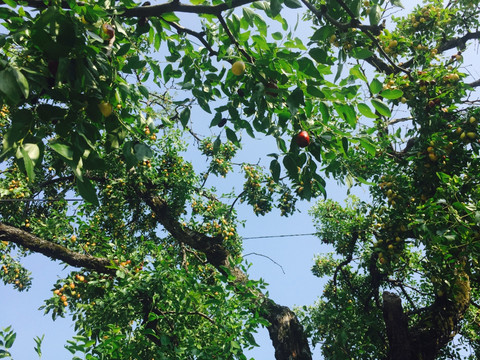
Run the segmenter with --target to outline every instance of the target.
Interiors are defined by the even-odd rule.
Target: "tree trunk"
[[[408,317],[403,311],[400,296],[389,292],[383,292],[383,312],[389,346],[387,360],[435,360],[441,350],[451,341],[458,331],[458,323],[463,317],[469,306],[470,300],[470,285],[468,275],[464,272],[458,272],[456,281],[449,294],[444,294],[437,296],[432,304],[416,313],[419,319],[412,327],[408,328]]]

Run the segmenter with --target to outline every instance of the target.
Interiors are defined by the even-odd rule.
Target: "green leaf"
[[[58,142],[53,142],[49,144],[50,148],[66,159],[69,160],[73,160],[73,150],[71,146],[69,145]]]
[[[297,87],[288,97],[286,100],[287,105],[289,109],[292,114],[296,114],[297,113],[300,106],[305,104],[304,101],[304,94],[302,90],[301,89]]]
[[[282,39],[283,38],[283,34],[280,32],[275,32],[271,34],[271,35],[273,39],[278,41]]]
[[[270,170],[272,174],[272,176],[275,182],[278,182],[280,177],[281,168],[279,162],[275,159],[273,159],[270,164]]]
[[[374,108],[382,115],[387,117],[391,117],[391,112],[388,106],[382,101],[378,99],[374,98],[370,100]]]
[[[372,6],[369,16],[370,24],[373,25],[378,25],[379,22],[381,18],[382,11],[381,7],[377,4],[376,4]]]
[[[13,8],[16,8],[17,4],[16,5],[16,1],[10,0],[3,0],[2,2]]]
[[[22,94],[22,92],[18,85],[16,77],[10,67],[1,71],[0,72],[0,93],[3,93],[5,97],[9,98],[12,102],[16,103],[20,101]]]
[[[358,109],[360,113],[364,116],[368,118],[372,118],[373,119],[378,118],[378,114],[377,116],[374,112],[373,113],[369,106],[363,103],[359,103],[357,106]]]
[[[310,85],[308,85],[306,89],[307,93],[312,96],[319,98],[324,98],[326,97],[324,93],[321,90],[314,86]]]
[[[302,4],[297,0],[284,0],[284,3],[286,7],[293,9],[301,8],[302,6]]]
[[[24,98],[27,98],[29,94],[29,86],[28,82],[26,78],[21,72],[18,68],[12,67],[12,72],[16,80],[18,86]]]
[[[21,148],[20,146],[20,151],[23,158],[25,169],[26,172],[30,183],[33,181],[35,177],[34,170],[34,164],[28,153],[23,146]]]
[[[181,20],[173,13],[166,13],[161,15],[162,19],[169,22],[178,22]]]
[[[346,137],[342,137],[342,147],[345,154],[346,155],[348,155],[348,139]]]
[[[373,79],[369,86],[370,90],[374,95],[379,93],[382,89],[383,88],[383,84],[377,79]]]
[[[354,110],[350,105],[339,103],[333,103],[335,109],[340,116],[341,117],[353,128],[355,128],[357,120],[356,118],[356,114]]]
[[[373,52],[365,48],[357,47],[355,48],[353,48],[351,52],[352,57],[356,58],[357,59],[366,59],[372,56],[373,54]]]
[[[97,195],[95,189],[95,188],[92,184],[89,179],[85,178],[84,177],[82,182],[77,176],[77,180],[76,183],[77,189],[81,197],[86,201],[96,206],[98,206],[99,205]]]
[[[287,154],[283,159],[283,164],[285,167],[291,178],[296,177],[296,176],[298,173],[297,165],[295,161],[290,154]]]
[[[180,121],[183,127],[186,128],[191,115],[191,111],[189,107],[187,107],[180,113],[179,118],[180,116]]]
[[[360,138],[359,140],[361,145],[370,155],[375,156],[376,152],[376,149],[374,145],[368,140],[364,138]]]
[[[30,159],[36,164],[36,163],[39,159],[41,155],[41,151],[39,146],[37,144],[31,143],[25,143],[23,146],[24,149],[27,153]]]
[[[11,354],[5,350],[0,349],[0,358],[12,357],[11,356]]]
[[[149,159],[153,157],[153,152],[151,148],[145,144],[141,143],[138,143],[133,146],[135,157],[136,157],[138,161],[144,161]]]
[[[400,0],[390,0],[391,4],[394,6],[400,7],[400,8],[404,9],[404,7]]]
[[[227,127],[225,129],[227,137],[227,139],[236,145],[239,146],[239,141],[237,137],[235,132],[231,129]]]
[[[334,63],[332,59],[325,50],[324,50],[320,48],[313,48],[309,51],[309,55],[318,63],[323,64],[333,65]]]
[[[367,82],[367,78],[366,78],[361,69],[360,65],[356,65],[351,68],[350,69],[349,73],[353,76],[357,78],[366,82]]]
[[[403,91],[402,91],[398,89],[387,89],[383,91],[379,94],[379,95],[384,98],[392,100],[395,99],[397,99],[403,96]]]
[[[16,338],[16,333],[12,331],[10,333],[5,336],[5,345],[4,345],[6,349],[7,349],[11,348]]]
[[[271,16],[273,18],[277,16],[280,12],[282,8],[281,1],[279,0],[270,0],[270,4]]]

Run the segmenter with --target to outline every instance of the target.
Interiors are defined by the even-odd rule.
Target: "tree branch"
[[[224,11],[255,2],[256,0],[233,0],[231,1],[212,6],[210,5],[193,5],[183,4],[178,1],[174,1],[158,5],[142,6],[124,10],[119,16],[128,17],[151,17],[160,16],[166,13],[175,12],[187,13],[219,15]]]
[[[469,40],[476,39],[480,39],[480,31],[475,31],[477,32],[469,32],[463,36],[461,37],[454,38],[444,42],[438,47],[438,52],[444,52],[450,49],[455,48],[460,48],[461,50],[465,49],[466,45],[466,44]]]
[[[228,36],[230,40],[241,53],[248,61],[248,62],[252,63],[254,62],[254,58],[247,53],[244,49],[240,47],[240,45],[233,35],[223,17],[221,14],[218,14],[217,17],[218,18],[220,23],[224,29]]]
[[[230,260],[232,256],[224,246],[221,237],[211,237],[197,232],[181,225],[172,214],[165,200],[148,192],[139,193],[139,195],[153,211],[157,220],[177,241],[182,242],[205,254],[208,262],[216,267],[218,271],[233,278],[232,284],[243,284],[248,281],[248,277],[240,268],[232,265]],[[272,300],[265,297],[263,293],[256,291],[252,312],[260,309],[262,316],[272,324],[267,327],[275,350],[275,356],[277,360],[293,359],[298,360],[311,360],[312,356],[306,335],[295,313],[288,308],[277,304]]]
[[[86,254],[81,254],[70,250],[65,247],[45,240],[23,230],[1,223],[0,224],[0,241],[8,241],[16,244],[31,251],[42,254],[54,260],[60,260],[74,267],[83,267],[96,272],[108,274],[115,274],[115,271],[110,260],[105,258],[99,258]]]
[[[385,291],[383,294],[383,313],[389,345],[388,358],[390,360],[401,360],[410,359],[412,350],[411,351],[410,338],[408,332],[408,324],[406,316],[404,315],[400,297],[398,295]]]
[[[213,49],[208,43],[204,37],[205,33],[203,32],[197,32],[193,30],[184,27],[175,22],[165,21],[169,24],[176,29],[178,33],[185,33],[192,36],[196,37],[204,46],[209,52],[210,56],[214,56],[218,55],[218,52]]]

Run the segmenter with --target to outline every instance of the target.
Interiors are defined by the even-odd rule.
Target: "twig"
[[[261,254],[254,252],[249,253],[242,256],[245,257],[246,257],[250,255],[255,255],[267,258],[268,259],[281,268],[281,269],[284,275],[285,273],[285,272],[282,266],[271,258],[270,257],[263,254]]]
[[[230,40],[248,61],[248,62],[252,63],[254,62],[254,58],[247,53],[240,45],[231,32],[222,15],[218,13],[217,17],[220,23],[224,29],[228,36]]]

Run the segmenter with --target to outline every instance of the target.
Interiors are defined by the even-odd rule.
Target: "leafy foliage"
[[[455,333],[477,353],[479,194],[478,100],[470,100],[479,80],[471,81],[462,62],[466,45],[478,38],[479,1],[428,2],[404,18],[388,17],[392,8],[402,7],[399,1],[288,0],[264,2],[251,0],[173,2],[155,5],[123,1],[6,2],[0,8],[0,133],[3,141],[0,150],[0,224],[1,280],[23,291],[32,281],[20,258],[34,250],[75,267],[69,275],[56,283],[43,308],[55,318],[71,312],[78,334],[66,347],[89,358],[246,359],[243,350],[256,345],[252,335],[260,325],[269,329],[278,358],[311,359],[306,334],[320,344],[326,359],[391,359],[401,351],[410,359],[458,358],[458,347],[450,342]],[[319,302],[302,313],[305,331],[291,311],[276,304],[263,293],[264,283],[248,279],[239,235],[236,203],[247,203],[258,216],[277,208],[284,217],[294,213],[296,200],[326,197],[326,175],[351,186],[368,186],[372,201],[366,202],[353,198],[344,206],[325,199],[312,210],[321,240],[332,247],[333,254],[317,257],[312,272],[330,279]],[[252,160],[235,162],[246,136],[273,140],[267,170]],[[309,10],[303,18],[313,25],[301,40],[285,15],[304,6]],[[216,185],[240,172],[245,176],[241,193],[216,191]],[[299,132],[306,131],[311,142],[300,147],[294,139]],[[2,347],[10,348],[13,334],[7,328]],[[245,71],[228,70],[237,60],[245,63]],[[408,339],[403,350],[394,334],[402,334]],[[195,22],[188,20],[184,13],[194,13]],[[395,308],[401,316],[393,322]]]

